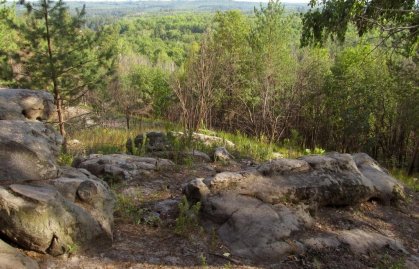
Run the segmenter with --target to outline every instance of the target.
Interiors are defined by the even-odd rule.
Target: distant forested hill
[[[174,1],[92,1],[66,1],[71,11],[75,8],[79,8],[86,4],[87,16],[119,16],[131,15],[154,12],[189,11],[199,11],[203,12],[214,11],[223,11],[235,9],[247,12],[252,12],[255,7],[259,7],[260,4],[256,2],[239,2],[228,0],[199,0],[195,1],[183,0],[178,0]],[[307,8],[307,4],[297,4],[285,3],[285,7],[287,10],[298,11],[303,11]]]

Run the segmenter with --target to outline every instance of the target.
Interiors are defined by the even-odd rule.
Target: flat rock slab
[[[223,172],[211,177],[195,179],[185,186],[184,192],[190,201],[202,203],[202,216],[216,227],[219,236],[235,255],[257,261],[274,261],[291,253],[301,252],[307,247],[322,246],[331,247],[342,243],[349,244],[354,252],[390,245],[400,250],[400,245],[379,234],[374,234],[359,230],[342,232],[331,238],[298,239],[294,234],[304,234],[305,229],[314,223],[308,211],[324,206],[340,206],[353,205],[373,198],[387,204],[403,197],[403,187],[366,154],[346,154],[330,153],[323,156],[317,155],[305,156],[296,160],[286,159],[277,159],[263,164],[253,170],[238,172]]]
[[[8,187],[12,190],[12,191],[18,194],[27,198],[29,198],[37,202],[46,203],[50,202],[59,198],[58,195],[59,195],[58,191],[51,188],[44,187],[42,188],[35,186],[25,185],[13,184]]]
[[[97,176],[104,177],[105,179],[118,180],[128,180],[144,176],[151,172],[174,167],[174,163],[171,161],[166,159],[146,157],[141,157],[124,154],[111,154],[107,155],[93,154],[86,158],[79,160],[76,165],[79,168],[83,168],[87,170],[91,173]]]
[[[54,100],[52,95],[47,92],[39,90],[17,89],[0,89],[0,120],[38,120],[40,121],[49,119],[54,112]]]
[[[301,246],[294,242],[285,240],[294,232],[299,231],[310,224],[312,220],[308,213],[301,209],[288,208],[282,205],[270,205],[262,202],[254,198],[245,196],[231,197],[216,197],[210,204],[206,204],[206,207],[211,207],[205,211],[210,211],[217,216],[217,221],[222,224],[218,230],[218,234],[229,247],[232,254],[242,257],[251,257],[257,260],[272,260],[272,252],[278,256],[282,256],[293,253],[301,252]],[[229,207],[224,207],[222,203],[228,203]]]
[[[194,151],[158,151],[149,153],[146,155],[156,158],[163,158],[172,160],[176,162],[177,163],[186,163],[190,162],[197,163],[207,163],[211,162],[211,158],[205,153],[197,150],[192,150]]]
[[[358,229],[351,230],[341,231],[337,233],[337,236],[340,241],[349,245],[352,252],[357,253],[366,253],[367,251],[376,250],[381,248],[387,246],[394,250],[397,250],[402,252],[407,253],[400,241],[393,239],[383,235],[376,232],[371,232]]]
[[[10,180],[14,181],[31,180],[42,180],[59,177],[60,170],[55,160],[59,153],[62,141],[61,136],[52,128],[40,122],[16,121],[2,120],[0,123],[0,180]]]
[[[300,240],[305,246],[320,251],[326,248],[336,248],[343,244],[347,245],[354,254],[365,254],[371,251],[376,251],[384,247],[388,247],[393,250],[402,252],[406,254],[407,252],[400,241],[376,232],[373,232],[360,229],[352,229],[346,230],[331,231],[327,234],[321,234],[317,236]]]
[[[17,249],[0,240],[0,268],[5,269],[39,269],[38,263],[27,256]]]

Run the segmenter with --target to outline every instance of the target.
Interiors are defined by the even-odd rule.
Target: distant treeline
[[[66,2],[69,8],[73,13],[75,9],[81,9],[85,5],[87,13],[86,17],[123,17],[128,15],[135,16],[151,13],[165,13],[191,11],[196,12],[211,12],[233,10],[240,10],[244,12],[253,12],[254,8],[259,8],[261,3],[253,2],[240,2],[229,0],[205,0],[189,1],[185,0],[175,1],[138,1],[102,1],[104,2],[96,1],[72,1]],[[304,12],[307,8],[307,4],[301,4],[285,3],[285,8],[290,11]],[[25,8],[18,7],[19,12],[23,12]],[[262,3],[262,5],[266,5],[266,3]]]

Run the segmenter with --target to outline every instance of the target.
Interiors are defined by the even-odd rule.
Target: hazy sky
[[[307,3],[310,1],[308,0],[281,0],[281,2],[290,3]],[[233,0],[236,1],[253,2],[268,2],[268,0]]]
[[[98,2],[102,1],[107,2],[115,2],[130,1],[128,0],[66,0],[69,1],[76,1],[93,2]],[[310,1],[308,0],[280,0],[281,2],[290,3],[307,3]],[[235,0],[233,1],[251,2],[268,2],[268,0]],[[162,1],[171,1],[169,0],[159,0]]]

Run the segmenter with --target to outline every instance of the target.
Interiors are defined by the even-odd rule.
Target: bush
[[[178,206],[179,208],[179,215],[176,220],[175,233],[179,235],[186,235],[191,233],[189,232],[199,229],[200,225],[199,224],[199,214],[201,207],[201,203],[199,202],[193,205],[190,205],[186,197],[183,196]]]

